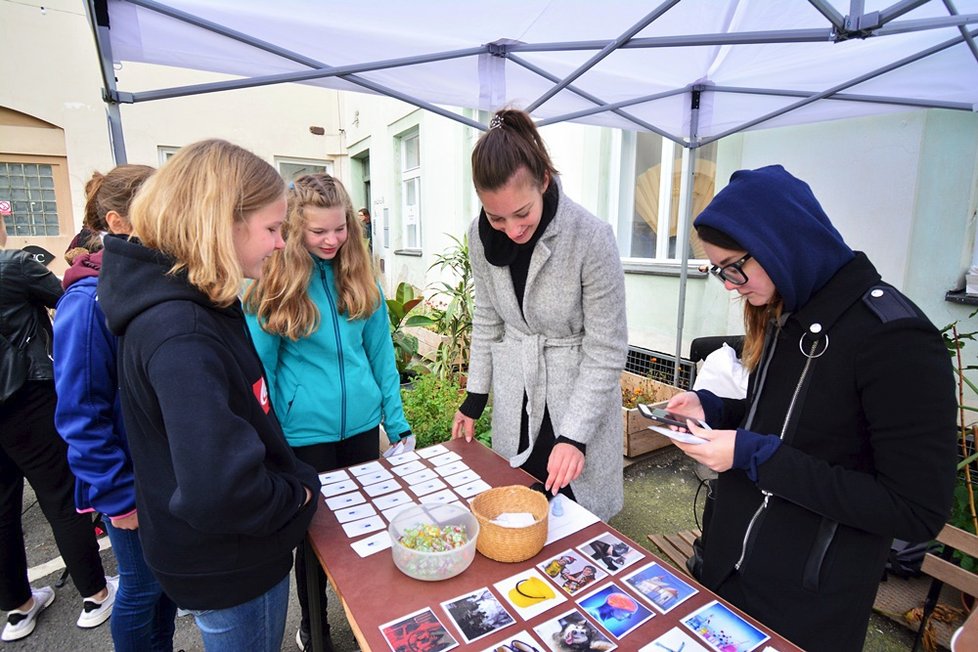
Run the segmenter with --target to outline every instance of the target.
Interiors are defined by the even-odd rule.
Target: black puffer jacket
[[[33,259],[31,255],[21,250],[8,249],[0,251],[0,332],[14,347],[26,349],[30,362],[27,380],[53,380],[53,369],[50,356],[52,337],[51,322],[45,309],[54,307],[63,293],[60,280],[42,264]]]

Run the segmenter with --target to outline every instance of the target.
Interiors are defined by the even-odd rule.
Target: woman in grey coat
[[[454,418],[452,437],[472,440],[474,421],[482,414],[491,388],[494,399],[492,426],[493,449],[544,483],[546,490],[566,494],[606,521],[622,507],[622,439],[619,377],[628,351],[623,273],[612,228],[563,195],[547,150],[528,113],[506,109],[496,113],[472,153],[473,181],[483,209],[470,228],[469,239],[476,300],[468,375],[468,395]]]

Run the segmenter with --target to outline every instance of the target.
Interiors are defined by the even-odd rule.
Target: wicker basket
[[[544,547],[548,532],[548,518],[549,506],[547,498],[541,493],[520,485],[513,485],[490,489],[478,495],[471,503],[472,511],[479,522],[480,530],[476,545],[477,550],[483,555],[491,559],[502,562],[521,562],[534,556]],[[521,528],[504,527],[492,522],[499,514],[506,513],[528,512],[534,516],[535,521],[532,525]]]

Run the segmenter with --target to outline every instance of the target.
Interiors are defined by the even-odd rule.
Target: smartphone
[[[662,424],[684,428],[687,428],[687,419],[691,420],[701,427],[706,428],[710,427],[705,422],[699,419],[668,411],[662,408],[655,408],[646,404],[638,404],[637,407],[642,415],[647,418]]]

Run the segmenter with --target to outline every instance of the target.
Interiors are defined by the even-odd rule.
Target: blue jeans
[[[145,561],[137,530],[126,530],[113,527],[109,517],[105,515],[103,522],[111,542],[117,562],[119,575],[119,588],[115,601],[111,618],[111,630],[115,652],[140,652],[150,650],[154,652],[173,652],[174,622],[177,606],[164,592]]]
[[[245,603],[229,608],[214,610],[191,610],[202,636],[204,647],[207,652],[281,652],[288,606],[290,577],[287,573],[280,582],[265,593]]]

